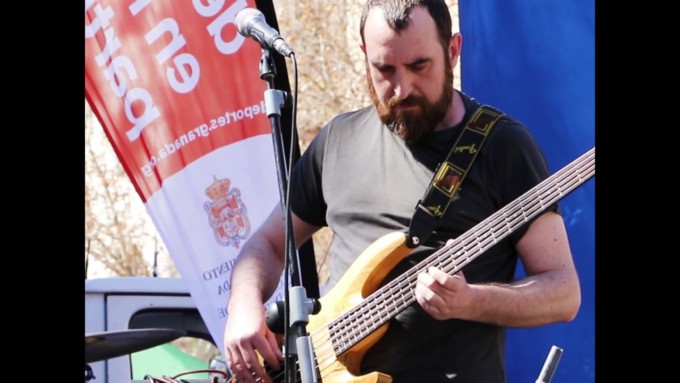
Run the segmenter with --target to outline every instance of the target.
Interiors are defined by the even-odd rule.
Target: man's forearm
[[[558,322],[567,322],[572,320],[578,311],[580,304],[580,288],[578,284],[578,279],[571,277],[569,272],[555,271],[550,271],[538,276],[529,277],[507,284],[471,285],[475,296],[474,300],[476,308],[469,319],[482,322],[511,327],[527,327],[540,326]]]
[[[241,254],[238,258],[231,276],[231,295],[232,299],[257,299],[261,302],[266,301],[275,291],[278,285],[283,267],[282,259],[276,255],[275,251],[267,241],[253,237],[247,242],[242,250]]]

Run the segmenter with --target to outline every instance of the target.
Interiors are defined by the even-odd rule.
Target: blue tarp
[[[463,44],[461,60],[462,91],[484,103],[493,105],[528,125],[542,149],[553,173],[595,146],[595,0],[459,0],[460,22]],[[552,382],[572,382],[587,383],[595,381],[595,177],[561,200],[561,205],[582,287],[582,304],[579,314],[573,322],[532,329],[512,329],[508,332],[507,353],[508,383],[535,382],[553,344],[564,349]]]

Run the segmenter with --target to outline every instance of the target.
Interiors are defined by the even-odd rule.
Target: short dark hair
[[[417,6],[422,6],[426,7],[429,14],[435,22],[442,47],[446,52],[452,33],[452,22],[449,10],[444,0],[367,0],[363,8],[360,24],[360,34],[363,42],[365,45],[364,28],[368,13],[372,8],[377,7],[384,9],[385,15],[385,20],[392,30],[399,32],[406,29],[410,23],[409,17],[412,10]]]

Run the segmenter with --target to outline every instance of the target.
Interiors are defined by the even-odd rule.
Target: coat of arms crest
[[[208,215],[209,223],[213,229],[216,240],[220,245],[227,246],[232,246],[239,248],[242,240],[245,240],[249,236],[250,230],[250,224],[247,215],[247,211],[246,207],[240,198],[241,194],[238,188],[230,189],[230,179],[218,179],[214,176],[214,182],[206,189],[205,193],[212,201],[204,203],[204,209]]]

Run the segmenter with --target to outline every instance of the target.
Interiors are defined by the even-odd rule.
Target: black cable
[[[292,173],[296,126],[297,94],[298,84],[298,78],[297,61],[293,52],[290,56],[293,66],[294,79],[292,101],[291,135],[290,144],[289,157],[286,170],[286,180],[289,181]],[[285,257],[285,271],[290,269],[289,261],[291,256],[296,256],[295,251],[295,242],[294,233],[288,233],[292,228],[290,204],[290,182],[286,182],[286,186],[284,206],[284,210],[286,214],[284,221],[285,227],[285,238],[292,239],[292,243],[287,243],[286,251],[289,256]],[[286,380],[290,375],[291,368],[295,367],[297,363],[290,364],[290,352],[291,348],[289,332],[290,324],[290,315],[289,304],[286,304],[284,318],[284,342],[285,346],[284,365],[284,369],[286,372]],[[289,293],[289,272],[284,272],[284,292],[285,302],[290,302]],[[296,273],[300,279],[300,286],[304,285],[303,284],[299,261],[296,265],[298,269]]]

